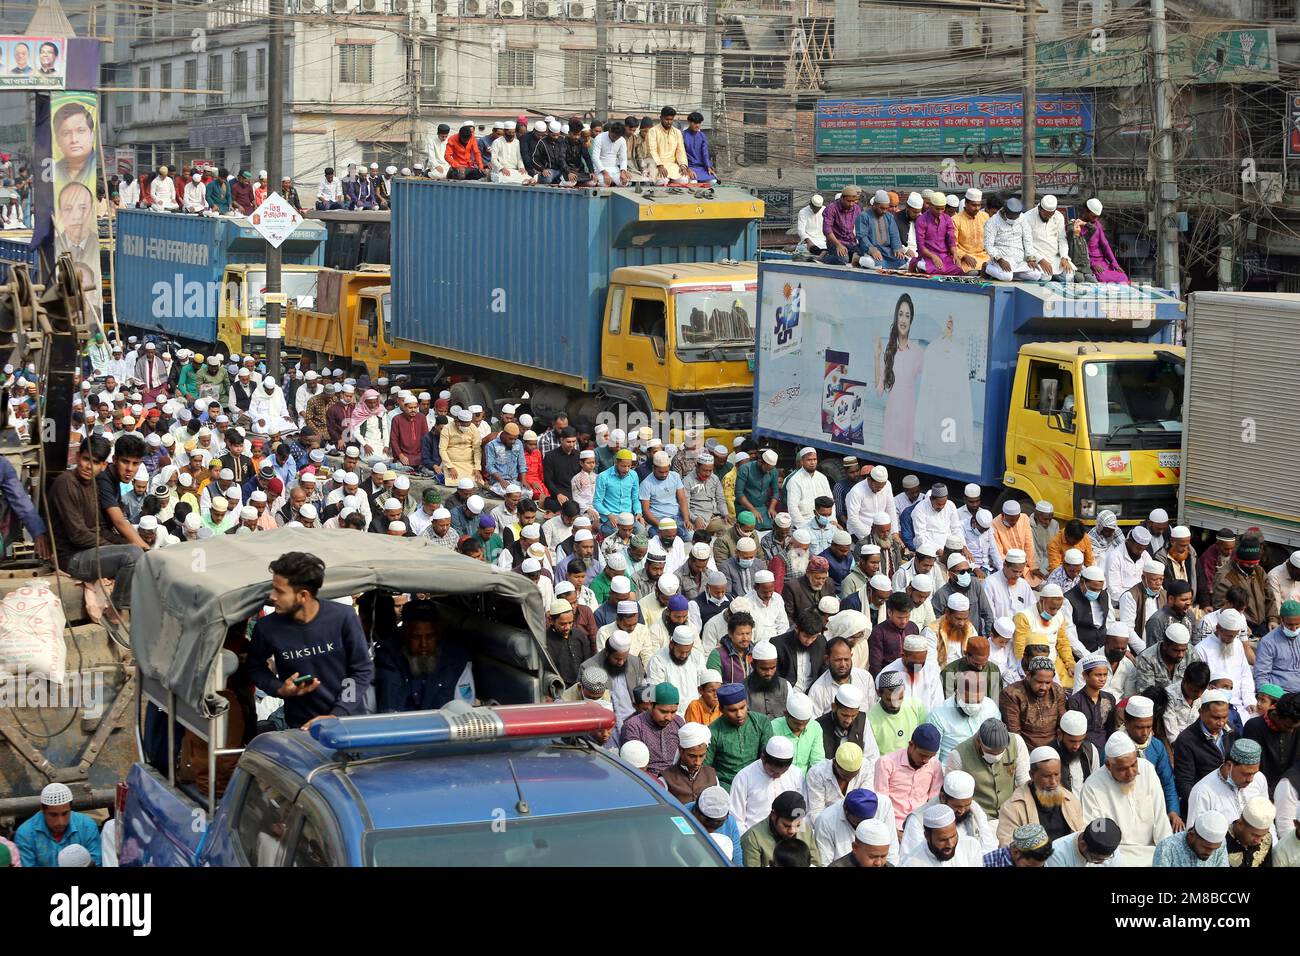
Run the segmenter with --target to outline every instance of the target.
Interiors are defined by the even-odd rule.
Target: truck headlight
[[[1080,510],[1080,517],[1088,519],[1095,519],[1097,511],[1096,503],[1095,499],[1085,498],[1080,500],[1079,506]]]

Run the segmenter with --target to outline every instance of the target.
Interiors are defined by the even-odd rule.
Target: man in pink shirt
[[[879,758],[875,769],[874,788],[876,793],[891,799],[900,835],[906,818],[912,811],[926,803],[938,793],[942,783],[943,771],[937,757],[940,746],[940,732],[933,724],[923,723],[916,727],[907,746]]]

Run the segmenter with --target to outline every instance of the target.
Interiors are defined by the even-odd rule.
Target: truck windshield
[[[1084,363],[1083,379],[1089,429],[1099,448],[1162,448],[1181,444],[1184,366],[1174,362],[1146,359]]]
[[[721,865],[709,847],[707,839],[689,828],[685,818],[665,806],[510,821],[502,832],[488,823],[369,831],[365,836],[364,854],[370,866],[387,867],[442,866],[495,867],[693,867]]]
[[[314,308],[317,289],[317,275],[316,271],[304,272],[296,272],[285,269],[282,273],[281,288],[288,298],[288,302],[302,308]],[[250,313],[261,313],[264,307],[263,296],[266,286],[266,275],[264,271],[249,271],[248,280],[250,292],[249,303]]]
[[[719,349],[753,348],[755,338],[754,317],[756,313],[756,286],[747,286],[744,291],[736,292],[731,287],[712,289],[691,289],[675,293],[675,310],[677,326],[677,349],[679,353],[701,353],[700,358],[722,359],[724,355],[717,354]]]

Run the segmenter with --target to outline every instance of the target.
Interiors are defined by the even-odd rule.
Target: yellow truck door
[[[1076,471],[1076,445],[1072,412],[1075,403],[1073,367],[1053,360],[1022,356],[1018,364],[1018,372],[1009,412],[1012,422],[1008,429],[1007,470],[1016,476],[1016,481],[1007,483],[1035,500],[1045,499],[1053,503],[1058,519],[1073,516],[1073,490]]]
[[[602,372],[606,377],[644,386],[649,394],[654,410],[663,410],[667,404],[667,351],[669,347],[667,332],[667,295],[663,289],[634,286],[611,285],[607,307],[605,342],[602,351]]]
[[[244,352],[244,317],[247,307],[247,292],[244,273],[229,268],[224,271],[218,326],[218,340],[228,354],[238,354]]]

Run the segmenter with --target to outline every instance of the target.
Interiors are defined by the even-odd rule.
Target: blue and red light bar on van
[[[327,718],[312,724],[308,731],[318,743],[331,750],[355,750],[495,740],[575,736],[613,727],[615,719],[612,711],[595,702],[584,701],[571,703],[535,704],[470,709],[457,712],[444,710]]]

